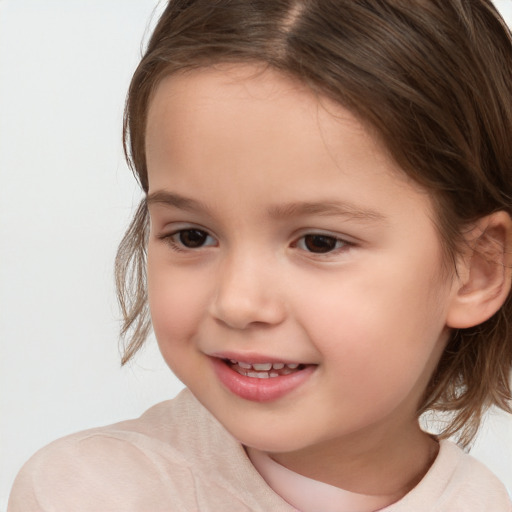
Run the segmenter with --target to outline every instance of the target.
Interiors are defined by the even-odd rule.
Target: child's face
[[[325,100],[319,101],[311,92],[275,72],[243,66],[223,67],[167,77],[159,86],[150,106],[147,134],[151,231],[148,249],[148,284],[152,322],[163,356],[171,368],[195,395],[241,442],[264,450],[280,452],[359,439],[378,438],[417,428],[416,408],[448,338],[446,319],[455,287],[441,272],[442,252],[428,196],[405,178],[376,139],[350,112]],[[300,364],[299,368],[279,369],[283,362]],[[261,367],[243,370],[247,363],[261,363]],[[241,374],[248,371],[265,378]],[[277,368],[265,370],[271,362]]]

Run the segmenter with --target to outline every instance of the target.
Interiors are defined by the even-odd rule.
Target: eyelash
[[[332,235],[320,233],[307,233],[293,242],[292,247],[297,247],[302,250],[311,254],[320,255],[326,255],[335,254],[341,251],[346,250],[355,244],[346,240]],[[205,230],[192,228],[181,229],[170,234],[158,237],[163,240],[176,252],[183,252],[194,251],[206,247],[213,246],[216,244],[202,244],[195,247],[187,246],[184,242],[182,237],[186,234],[196,233],[204,237],[204,242],[209,238],[215,240]],[[308,249],[308,242],[312,242],[314,238],[323,245],[326,250],[322,250],[315,252]]]
[[[350,247],[352,244],[346,240],[335,236],[319,233],[309,233],[300,237],[293,245],[294,247],[298,247],[312,254],[335,254]],[[315,252],[308,249],[308,241],[310,242],[316,238],[326,250],[322,250]],[[303,245],[303,247],[299,246]]]
[[[189,228],[187,229],[181,229],[172,233],[167,235],[163,235],[159,238],[166,242],[171,248],[177,252],[183,252],[194,251],[201,248],[205,247],[204,243],[196,247],[187,247],[181,238],[185,233],[199,233],[204,234],[206,239],[209,238],[214,239],[205,230],[193,228]],[[208,244],[207,247],[214,244]]]

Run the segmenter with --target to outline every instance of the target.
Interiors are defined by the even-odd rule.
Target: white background
[[[0,510],[5,511],[8,493],[14,477],[24,461],[41,446],[65,434],[139,415],[152,404],[171,397],[182,387],[161,360],[153,339],[130,366],[120,369],[117,343],[118,315],[114,292],[113,261],[116,247],[141,195],[123,159],[120,139],[123,103],[130,76],[140,57],[140,48],[149,23],[155,21],[157,0],[0,0],[0,423]],[[512,490],[512,419],[496,413],[487,423],[472,454],[486,462]],[[512,0],[496,2],[510,23],[512,19]]]

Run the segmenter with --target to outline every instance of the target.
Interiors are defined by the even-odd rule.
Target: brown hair
[[[315,91],[340,103],[374,128],[405,173],[430,192],[438,214],[436,219],[446,252],[453,260],[465,225],[499,209],[512,213],[512,40],[509,30],[489,0],[171,0],[156,26],[145,53],[133,77],[127,98],[124,129],[125,153],[145,193],[148,189],[145,149],[146,116],[152,93],[162,77],[180,70],[207,66],[220,62],[262,62],[310,86]],[[461,444],[468,445],[478,429],[483,412],[493,404],[510,411],[511,392],[509,378],[512,365],[512,340],[509,332],[512,307],[510,296],[499,312],[478,327],[454,331],[428,387],[419,413],[432,409],[454,413],[442,436],[458,433]],[[149,217],[143,200],[120,246],[116,262],[118,294],[124,318],[122,335],[128,339],[123,358],[124,365],[143,344],[150,329],[145,278],[145,250]]]

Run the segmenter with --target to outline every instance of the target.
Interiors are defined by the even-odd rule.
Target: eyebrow
[[[270,217],[277,219],[309,215],[332,216],[341,216],[363,221],[385,221],[385,216],[379,212],[368,208],[364,208],[350,203],[333,200],[332,201],[312,202],[295,202],[282,205],[278,205],[272,206],[269,210]]]
[[[188,211],[196,211],[208,213],[210,209],[202,202],[173,193],[162,190],[160,190],[147,195],[146,199],[146,203],[148,206],[154,204],[160,204]]]
[[[382,222],[386,220],[385,216],[375,210],[358,206],[350,203],[333,200],[328,201],[316,202],[293,202],[280,205],[273,205],[267,210],[270,217],[277,220],[308,215],[333,216],[340,216],[362,221],[375,222]],[[210,208],[203,202],[174,193],[163,190],[159,190],[147,195],[146,205],[159,204],[184,210],[205,213],[210,213]]]

